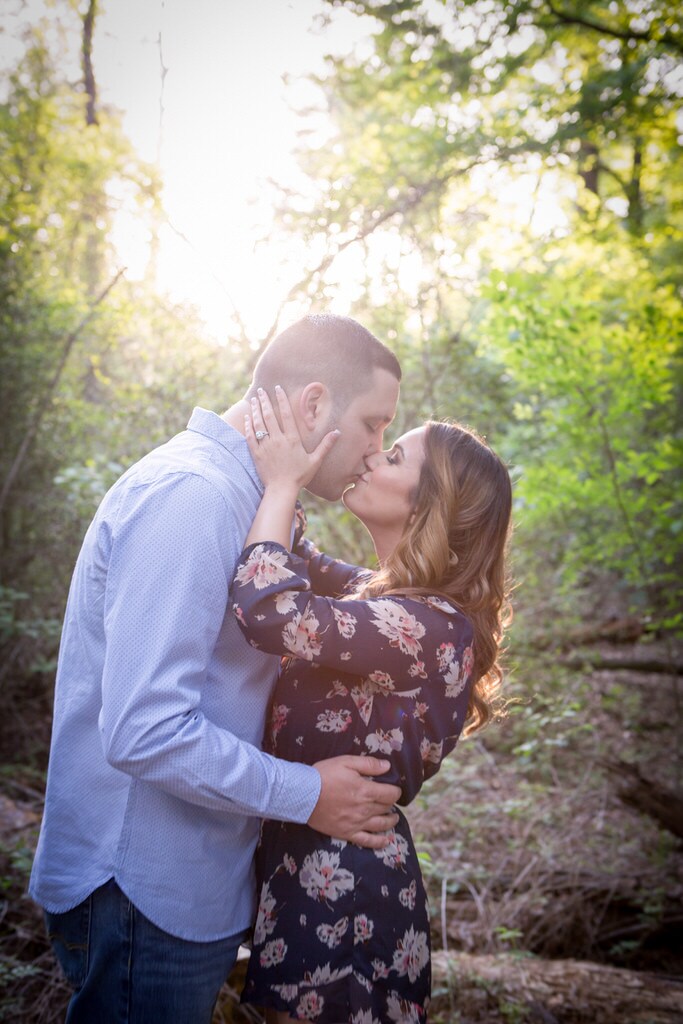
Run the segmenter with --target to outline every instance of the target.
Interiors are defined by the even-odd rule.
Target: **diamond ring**
[[[268,431],[259,430],[255,432],[255,437],[257,442],[261,442],[264,438],[270,436]]]

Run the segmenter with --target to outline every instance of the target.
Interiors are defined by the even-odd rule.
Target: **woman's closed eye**
[[[386,457],[388,464],[392,465],[396,465],[399,460],[399,452],[396,450]]]

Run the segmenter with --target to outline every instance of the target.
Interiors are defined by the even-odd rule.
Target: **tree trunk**
[[[97,124],[96,101],[97,103],[96,86],[92,61],[92,47],[94,28],[97,11],[97,0],[90,0],[88,7],[83,19],[82,54],[82,63],[85,89],[87,98],[86,109],[86,122],[88,126]]]
[[[638,236],[642,234],[643,226],[643,201],[641,185],[643,158],[643,145],[641,137],[635,137],[634,142],[631,178],[627,188],[628,207],[628,222],[630,230]]]
[[[85,226],[86,236],[85,258],[83,266],[83,272],[89,296],[93,296],[100,285],[103,274],[102,241],[98,221],[105,208],[103,195],[98,190],[92,189],[86,191],[83,197],[83,222]],[[82,69],[86,100],[85,121],[88,129],[95,130],[99,127],[97,113],[97,91],[92,58],[93,37],[97,12],[97,0],[90,0],[83,18],[82,43]]]
[[[587,189],[596,195],[599,195],[599,168],[598,149],[594,144],[585,140],[581,140],[578,160],[579,168],[579,173]]]

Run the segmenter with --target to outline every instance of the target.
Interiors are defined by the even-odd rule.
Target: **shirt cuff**
[[[300,763],[278,760],[281,779],[277,792],[269,803],[266,816],[279,820],[305,824],[310,817],[319,799],[322,786],[322,780],[320,774],[314,767]]]

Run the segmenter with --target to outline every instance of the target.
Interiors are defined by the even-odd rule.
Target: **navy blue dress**
[[[469,619],[443,599],[390,596],[361,600],[344,594],[358,587],[367,571],[325,557],[305,540],[301,558],[275,543],[254,544],[243,552],[233,584],[234,611],[251,645],[286,658],[274,695],[265,748],[280,758],[310,763],[341,754],[370,754],[390,760],[392,768],[381,780],[401,786],[401,805],[409,803],[455,745],[465,719],[471,685],[473,631]],[[304,825],[265,821],[256,858],[260,898],[244,1000],[288,1012],[295,1019],[373,1024],[425,1021],[430,992],[429,914],[418,861],[405,816],[401,815],[388,847],[378,852],[328,837]]]

